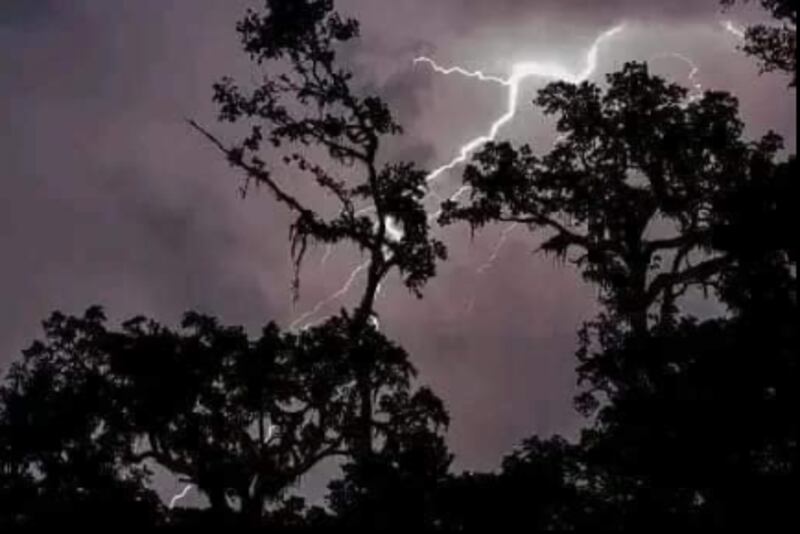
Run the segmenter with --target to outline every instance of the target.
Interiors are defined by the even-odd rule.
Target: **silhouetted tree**
[[[274,197],[297,215],[292,227],[292,250],[298,270],[310,240],[331,244],[348,240],[368,255],[365,290],[352,316],[350,338],[355,342],[370,322],[380,281],[393,269],[398,269],[408,287],[417,294],[425,281],[435,273],[435,259],[445,257],[444,244],[428,236],[428,218],[421,201],[425,193],[425,173],[408,163],[379,164],[381,140],[402,131],[384,102],[378,96],[359,96],[353,87],[353,74],[338,63],[341,46],[358,37],[358,22],[342,18],[333,9],[333,0],[266,1],[264,12],[249,11],[238,27],[245,50],[253,60],[265,66],[262,84],[247,92],[227,77],[215,86],[215,99],[220,105],[220,118],[225,121],[251,123],[251,133],[238,144],[227,146],[196,124],[192,123],[225,153],[230,163],[245,172],[247,180],[266,187]],[[279,161],[310,177],[320,191],[339,202],[338,214],[329,219],[324,218],[272,177],[263,148],[265,144],[273,149],[268,161]],[[371,356],[351,349],[350,357],[357,361],[361,395],[362,427],[358,439],[363,459],[368,462],[374,438],[370,422],[373,410],[369,384]]]
[[[438,493],[438,522],[443,532],[471,532],[494,531],[513,532],[522,529],[527,532],[558,532],[571,531],[603,525],[599,502],[586,487],[589,479],[580,447],[556,436],[546,440],[535,437],[528,439],[502,462],[502,468],[498,474],[464,473],[453,477],[442,485]]]
[[[105,334],[103,314],[99,308],[90,308],[83,317],[69,317],[56,313],[44,322],[45,340],[35,342],[24,353],[23,359],[12,366],[0,393],[0,525],[52,527],[69,523],[110,527],[122,522],[130,525],[149,526],[155,525],[162,509],[157,496],[143,486],[149,475],[147,469],[130,462],[127,457],[131,444],[131,435],[123,430],[119,399],[114,393],[114,385],[108,380],[109,362],[102,347]]]
[[[796,414],[798,370],[797,338],[786,315],[769,315],[683,324],[675,330],[652,337],[646,345],[623,343],[618,349],[606,348],[605,353],[627,363],[623,367],[647,366],[647,387],[625,380],[625,373],[617,376],[614,398],[599,412],[596,425],[584,435],[583,445],[591,465],[602,467],[603,496],[616,511],[615,522],[634,532],[655,522],[669,530],[691,527],[707,529],[730,528],[737,525],[751,528],[776,527],[792,519],[798,479]]]
[[[468,205],[445,204],[444,221],[466,220],[475,228],[496,221],[518,222],[546,235],[542,249],[566,258],[571,252],[584,277],[600,286],[604,311],[582,328],[578,374],[586,389],[576,400],[577,408],[594,419],[573,451],[571,475],[562,486],[549,484],[549,493],[567,489],[555,506],[539,515],[540,529],[564,529],[590,525],[626,531],[730,528],[735,525],[777,525],[791,517],[791,498],[798,479],[796,410],[799,354],[794,325],[797,321],[797,244],[790,234],[796,220],[795,159],[775,162],[783,142],[772,132],[753,144],[744,141],[735,98],[711,91],[695,102],[686,101],[686,91],[649,74],[645,65],[629,64],[609,77],[606,91],[591,84],[554,83],[541,90],[535,102],[548,114],[557,114],[559,138],[551,152],[539,157],[527,146],[517,149],[506,143],[489,145],[477,155],[463,178],[472,191]],[[713,289],[730,316],[701,322],[679,310],[677,298],[692,286]],[[504,474],[479,483],[493,495],[502,493]],[[558,472],[542,449],[533,448],[529,459]],[[536,488],[548,476],[523,475],[516,487]],[[513,497],[496,504],[502,509]]]
[[[797,52],[796,31],[797,7],[795,2],[791,0],[760,0],[761,6],[770,13],[781,26],[773,26],[761,24],[751,26],[746,29],[744,51],[758,60],[762,72],[781,71],[791,76],[790,87],[796,87],[796,56]],[[729,7],[735,4],[737,0],[721,0],[724,6]]]
[[[471,188],[469,204],[444,203],[443,222],[466,220],[475,228],[491,222],[517,222],[548,235],[540,249],[564,258],[577,251],[573,260],[585,278],[597,284],[611,321],[624,320],[637,335],[646,335],[653,317],[656,323],[668,323],[674,316],[676,299],[692,286],[709,284],[732,260],[730,256],[716,252],[711,241],[714,212],[726,194],[747,182],[755,161],[770,162],[780,145],[774,133],[753,144],[741,140],[743,125],[738,116],[736,99],[727,93],[708,92],[699,100],[687,102],[687,90],[650,74],[645,64],[627,63],[621,71],[607,76],[609,87],[604,91],[589,81],[577,85],[564,82],[553,83],[541,90],[535,102],[548,115],[558,115],[557,128],[560,136],[551,152],[538,157],[527,144],[516,150],[509,143],[490,144],[477,154],[464,174],[464,183]]]
[[[604,483],[614,489],[606,494],[619,514],[615,522],[631,530],[643,529],[655,519],[667,528],[729,528],[734,525],[777,526],[792,518],[791,498],[798,481],[796,406],[800,358],[797,336],[797,246],[791,230],[796,224],[797,183],[794,156],[778,164],[771,157],[780,146],[780,139],[769,135],[760,144],[769,148],[752,154],[742,180],[721,192],[708,215],[711,248],[730,259],[720,270],[714,288],[728,316],[701,322],[687,317],[651,330],[648,340],[633,339],[606,316],[591,325],[597,335],[593,350],[587,337],[579,353],[581,378],[591,386],[577,404],[589,414],[599,407],[595,426],[584,434],[583,444],[592,466],[602,466]]]
[[[349,407],[346,393],[341,390],[349,379],[333,346],[328,346],[329,354],[306,354],[294,336],[281,334],[275,325],[268,325],[256,341],[251,342],[241,328],[221,327],[213,318],[188,313],[183,323],[185,333],[176,334],[151,321],[140,319],[127,322],[112,349],[115,366],[124,378],[126,386],[122,393],[129,401],[134,428],[147,439],[135,456],[137,460],[152,458],[208,495],[212,509],[219,517],[230,516],[235,505],[252,524],[260,524],[267,500],[274,500],[303,474],[324,458],[345,453],[342,424],[348,420]]]
[[[379,430],[381,449],[372,456],[369,463],[351,462],[344,466],[345,478],[331,482],[328,502],[337,519],[338,528],[359,529],[367,526],[374,531],[429,531],[436,523],[436,490],[447,478],[451,458],[441,433],[449,419],[441,401],[428,389],[421,389],[414,393],[404,391],[397,395],[386,396],[379,403],[379,419],[375,423]]]
[[[586,279],[598,285],[603,311],[580,330],[578,375],[584,389],[575,404],[591,421],[576,444],[559,437],[529,439],[504,459],[499,473],[451,475],[443,432],[449,420],[442,402],[427,388],[417,386],[408,354],[378,331],[374,318],[378,286],[393,269],[417,296],[446,250],[430,235],[424,207],[425,173],[408,163],[383,163],[382,142],[401,131],[386,105],[375,95],[361,95],[351,73],[339,65],[339,55],[358,35],[358,24],[335,13],[332,0],[266,0],[263,12],[249,11],[238,27],[246,53],[266,70],[259,85],[244,90],[227,77],[214,87],[221,120],[247,124],[247,136],[230,146],[194,121],[189,122],[246,175],[243,193],[253,182],[294,213],[290,236],[297,292],[303,254],[311,244],[354,243],[365,255],[366,284],[357,306],[300,332],[285,332],[270,322],[256,338],[205,315],[188,313],[177,331],[140,316],[111,329],[97,306],[78,318],[56,313],[44,323],[45,337],[27,349],[0,386],[0,527],[87,525],[251,526],[271,529],[423,532],[612,530],[639,532],[744,528],[773,530],[797,520],[794,506],[800,479],[797,414],[800,398],[796,218],[796,157],[777,162],[783,140],[771,132],[755,142],[744,141],[735,97],[717,91],[689,100],[685,89],[650,74],[645,64],[631,63],[607,77],[608,85],[551,83],[534,102],[559,120],[556,145],[544,155],[506,143],[490,143],[476,155],[463,176],[471,201],[443,205],[442,222],[466,221],[475,229],[493,222],[516,222],[545,235],[542,250],[574,261]],[[771,69],[794,73],[795,12],[785,1],[761,0],[784,25],[783,29],[748,29],[746,48]],[[153,461],[209,497],[209,510],[167,510],[150,487]],[[328,509],[311,507],[289,491],[302,475],[331,456],[342,460],[344,477],[329,484]],[[274,178],[267,162],[280,162],[338,203],[332,214],[318,211],[290,185]],[[700,321],[680,306],[680,297],[693,288],[715,291],[721,316]]]
[[[273,324],[253,343],[240,328],[221,327],[213,318],[188,313],[179,333],[140,317],[125,323],[119,332],[106,331],[100,316],[85,326],[97,329],[96,338],[71,354],[69,364],[81,370],[88,350],[104,366],[96,376],[110,404],[106,426],[133,469],[152,459],[208,495],[215,518],[225,520],[238,510],[252,524],[263,523],[266,503],[283,500],[285,489],[325,457],[347,456],[349,482],[363,490],[363,484],[384,482],[370,472],[383,466],[382,473],[405,478],[439,476],[450,462],[440,434],[448,419],[440,401],[428,390],[411,388],[413,370],[404,351],[384,338],[373,326],[374,304],[380,282],[395,268],[409,289],[419,296],[423,283],[435,273],[435,261],[446,256],[443,244],[428,236],[428,218],[421,201],[425,194],[425,173],[407,162],[382,163],[381,142],[402,130],[378,96],[357,94],[351,73],[339,65],[340,48],[358,36],[358,23],[338,16],[331,0],[266,1],[261,12],[250,10],[237,27],[245,50],[256,63],[265,67],[261,85],[244,90],[227,77],[214,86],[214,99],[220,106],[220,120],[246,123],[250,128],[247,137],[229,146],[194,121],[188,122],[222,151],[231,164],[246,174],[243,194],[251,183],[262,186],[296,215],[290,233],[297,291],[300,265],[309,244],[354,243],[366,256],[366,285],[356,308],[299,334],[281,333]],[[266,162],[282,163],[338,202],[338,211],[329,217],[317,212],[290,187],[275,179]],[[35,394],[25,395],[27,384],[21,390],[21,404],[36,402]],[[54,376],[63,376],[62,362],[50,367]],[[269,436],[269,424],[280,428],[275,436]]]
[[[254,341],[240,328],[224,327],[212,318],[189,312],[178,333],[140,316],[124,323],[120,330],[107,330],[102,312],[93,307],[81,318],[55,314],[45,323],[46,341],[36,342],[9,374],[7,384],[0,389],[0,454],[4,477],[1,491],[18,496],[35,507],[53,500],[52,506],[78,506],[85,493],[87,505],[112,502],[114,486],[126,491],[117,507],[151,505],[151,517],[164,516],[163,507],[154,503],[145,460],[153,460],[208,496],[215,522],[244,522],[251,525],[288,520],[299,501],[285,498],[287,490],[324,458],[339,456],[353,461],[358,455],[352,444],[362,421],[356,367],[346,349],[352,348],[350,318],[343,314],[298,334],[283,334],[270,323]],[[449,460],[440,433],[448,418],[442,405],[429,389],[411,387],[414,371],[405,352],[374,329],[364,330],[356,347],[372,355],[374,363],[369,376],[370,394],[375,401],[376,459],[391,458],[392,468],[417,469],[426,477],[429,466],[446,470]],[[438,464],[412,461],[433,446]],[[6,515],[31,514],[19,504],[11,506]]]

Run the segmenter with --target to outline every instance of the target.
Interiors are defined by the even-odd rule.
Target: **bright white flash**
[[[269,442],[273,436],[274,432],[277,428],[275,425],[269,424],[268,427],[267,435],[264,440],[265,444]]]
[[[727,31],[736,37],[741,40],[745,39],[746,34],[745,29],[735,24],[730,19],[725,21],[721,22],[722,27]]]
[[[386,228],[386,232],[387,236],[391,241],[398,242],[403,239],[404,233],[401,227],[393,217],[387,217],[385,222]]]

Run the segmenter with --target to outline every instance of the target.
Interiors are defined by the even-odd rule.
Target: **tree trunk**
[[[262,526],[263,514],[263,500],[256,490],[256,495],[252,497],[246,494],[242,497],[242,516],[247,527],[258,527]]]
[[[215,522],[222,523],[227,519],[230,510],[226,496],[223,488],[215,488],[208,491],[207,492],[211,508],[211,515]]]
[[[629,261],[630,277],[627,300],[627,308],[628,320],[634,336],[640,339],[646,336],[649,332],[648,321],[648,313],[651,303],[648,299],[647,274],[649,262],[643,253],[641,258],[637,257],[636,261]]]
[[[359,426],[356,447],[356,459],[364,465],[368,464],[372,454],[372,419],[373,412],[371,376],[372,372],[372,362],[369,354],[365,353],[360,344],[360,340],[366,330],[373,309],[375,296],[380,279],[380,270],[374,262],[369,269],[367,286],[362,300],[353,317],[350,334],[351,352],[356,368],[357,387],[359,398]]]

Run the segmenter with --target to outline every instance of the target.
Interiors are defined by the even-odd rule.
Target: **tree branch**
[[[244,162],[240,154],[224,145],[219,139],[197,123],[191,119],[186,119],[188,124],[203,135],[222,152],[224,153],[231,164],[242,169],[252,178],[258,182],[266,184],[272,191],[278,200],[286,205],[291,209],[315,221],[317,215],[311,210],[302,205],[297,199],[283,190],[269,175],[269,173],[259,168]]]
[[[652,282],[647,292],[648,302],[653,302],[661,291],[678,284],[682,284],[695,282],[699,282],[717,273],[724,267],[733,261],[732,257],[725,255],[707,260],[696,265],[679,272],[663,273],[659,274]]]

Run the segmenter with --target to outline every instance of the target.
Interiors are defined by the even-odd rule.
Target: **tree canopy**
[[[760,4],[773,18],[778,25],[758,24],[750,26],[745,30],[743,51],[757,59],[762,73],[775,71],[782,72],[790,76],[790,87],[796,87],[796,59],[797,45],[796,38],[797,6],[790,0],[760,0]],[[722,4],[727,7],[733,6],[737,0],[721,0]]]
[[[410,162],[386,162],[382,147],[401,130],[386,102],[360,85],[341,58],[343,46],[359,37],[359,23],[340,16],[331,0],[265,0],[263,10],[249,10],[237,26],[243,49],[264,77],[252,87],[225,77],[213,87],[220,120],[245,126],[244,137],[231,142],[194,121],[189,123],[244,176],[243,193],[259,185],[293,215],[289,244],[298,292],[301,263],[309,245],[355,244],[364,257],[365,284],[356,305],[299,331],[271,322],[255,334],[199,312],[187,312],[176,329],[141,315],[114,325],[97,305],[76,316],[55,312],[43,324],[43,333],[10,368],[0,387],[0,527],[252,527],[266,530],[416,532],[613,530],[623,532],[751,529],[776,530],[797,521],[795,507],[799,476],[798,254],[796,161],[775,132],[747,140],[735,96],[715,90],[690,99],[686,89],[651,73],[646,63],[627,63],[600,83],[549,83],[532,102],[555,121],[558,139],[546,150],[499,140],[476,152],[462,174],[467,194],[442,206],[442,224],[467,223],[473,231],[498,222],[527,227],[542,252],[574,263],[585,280],[598,288],[600,312],[579,329],[575,371],[581,387],[574,406],[587,418],[578,438],[531,436],[506,455],[496,472],[453,472],[445,435],[450,418],[442,400],[419,381],[409,353],[379,330],[375,305],[378,289],[389,273],[398,272],[407,288],[418,296],[446,257],[444,244],[434,237],[425,208],[426,172]],[[746,49],[761,59],[764,70],[795,71],[785,47],[794,44],[795,10],[784,1],[761,0],[784,28],[748,30]],[[309,505],[293,491],[302,477],[332,458],[342,470],[329,484],[325,507]],[[204,495],[208,507],[171,506],[153,487],[157,468]],[[701,317],[683,297],[690,294],[716,299],[719,314]],[[308,188],[336,204],[334,210],[319,210]]]

